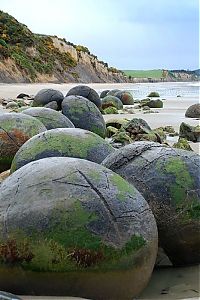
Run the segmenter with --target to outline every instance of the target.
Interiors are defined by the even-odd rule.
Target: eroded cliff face
[[[48,39],[51,39],[52,44],[58,53],[66,54],[72,57],[74,66],[69,66],[66,68],[58,58],[56,62],[57,67],[53,69],[51,73],[39,72],[38,70],[34,70],[34,79],[31,75],[26,68],[22,66],[11,56],[7,58],[1,59],[0,64],[0,82],[5,83],[14,83],[37,82],[74,82],[89,83],[93,82],[97,83],[108,82],[127,82],[127,77],[120,71],[116,70],[116,72],[109,70],[106,63],[100,62],[97,57],[86,52],[82,51],[78,51],[75,46],[67,44],[65,41],[56,37],[48,37]],[[37,48],[33,46],[26,48],[25,52],[30,59],[30,63],[36,59],[40,54]]]

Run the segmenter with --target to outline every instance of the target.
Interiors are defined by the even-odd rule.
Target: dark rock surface
[[[65,116],[71,120],[75,127],[80,128],[91,131],[99,135],[104,138],[106,135],[106,126],[105,122],[101,113],[94,103],[93,103],[87,99],[81,96],[77,96],[71,95],[73,96],[69,96],[65,97],[62,103],[62,111]]]
[[[110,104],[111,104],[110,106],[113,106],[117,108],[118,109],[123,109],[123,104],[120,99],[116,97],[111,95],[109,95],[105,96],[101,101],[102,101],[102,107],[103,109],[109,106],[107,105]]]
[[[159,234],[159,242],[174,265],[188,265],[200,262],[200,237],[199,233],[200,229],[199,219],[200,205],[200,178],[199,174],[200,166],[200,156],[189,151],[164,147],[156,143],[144,142],[135,142],[116,151],[105,159],[102,164],[120,175],[135,186],[142,194],[149,204],[156,218]]]
[[[66,97],[71,95],[80,96],[81,96],[88,99],[88,100],[92,102],[99,108],[101,107],[101,103],[100,98],[97,92],[93,89],[85,85],[78,85],[69,90],[67,94],[66,93]]]
[[[49,103],[55,101],[57,102],[59,109],[61,106],[61,104],[64,97],[62,93],[60,91],[52,89],[42,89],[36,94],[33,101],[33,105],[31,106],[44,106]]]
[[[200,118],[200,103],[196,103],[198,104],[191,105],[186,111],[185,116],[189,118]]]
[[[188,140],[189,141],[196,142],[200,142],[200,126],[192,126],[183,122],[182,122],[180,126],[179,132],[179,136],[180,138],[184,138]]]

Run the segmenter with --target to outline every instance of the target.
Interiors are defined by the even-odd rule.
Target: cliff
[[[41,82],[80,82],[85,83],[96,82],[124,82],[128,81],[127,77],[120,71],[114,68],[109,68],[107,63],[98,60],[97,56],[91,54],[87,47],[76,45],[56,36],[50,36],[35,34],[30,31],[26,25],[20,23],[14,18],[8,14],[0,11],[0,82],[5,83]]]

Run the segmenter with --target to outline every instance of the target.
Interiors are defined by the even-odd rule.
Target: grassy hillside
[[[156,70],[124,70],[122,71],[126,74],[124,75],[130,76],[134,78],[160,78],[162,77],[162,73],[163,71],[159,69],[154,69]]]

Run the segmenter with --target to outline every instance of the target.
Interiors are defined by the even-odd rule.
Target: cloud
[[[26,24],[33,32],[56,35],[63,37],[74,43],[85,45],[97,56],[108,63],[121,69],[167,68],[198,68],[198,0],[142,0],[138,1],[128,0],[51,0],[34,1],[16,0],[1,0],[1,9],[11,14],[21,22]]]

